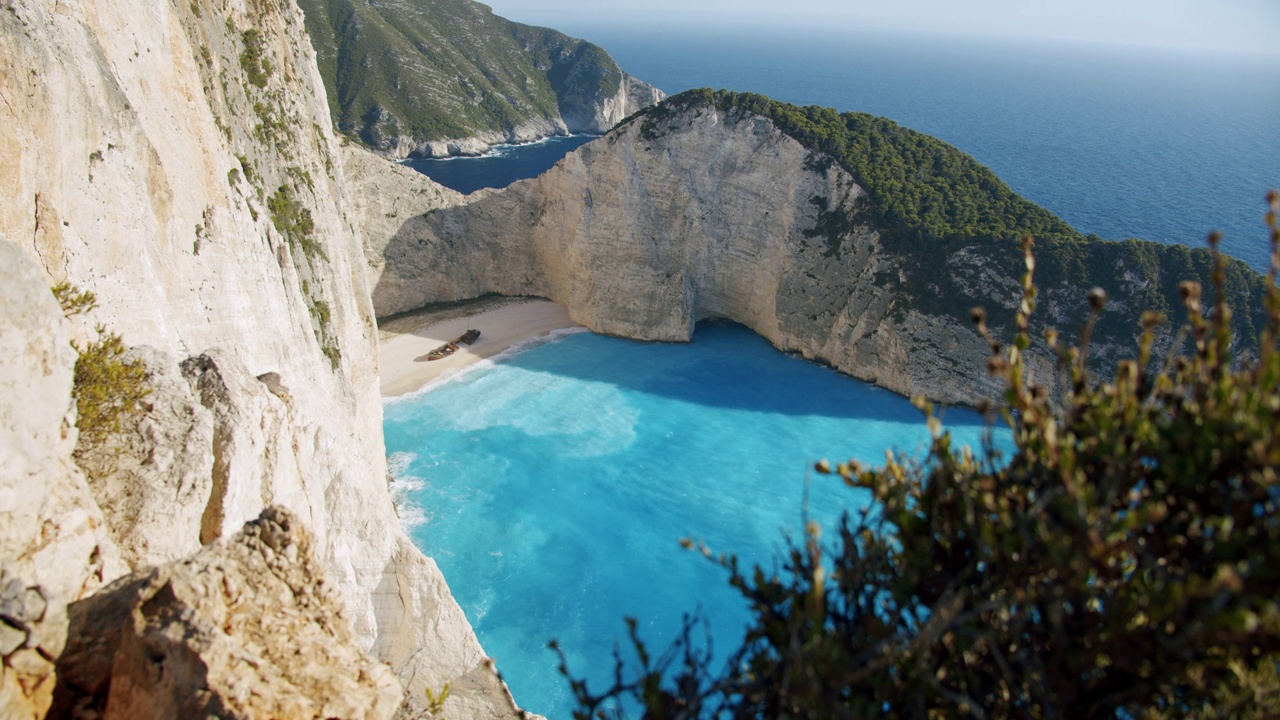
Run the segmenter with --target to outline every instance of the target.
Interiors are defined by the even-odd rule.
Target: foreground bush
[[[1092,317],[1078,348],[1062,346],[1051,330],[1045,337],[1058,355],[1067,390],[1057,399],[1026,379],[1023,352],[1031,343],[1027,325],[1036,301],[1030,240],[1017,337],[1007,349],[990,338],[981,309],[973,318],[993,349],[988,370],[1005,380],[1003,419],[1012,427],[1017,451],[1003,462],[956,448],[930,412],[933,446],[923,463],[899,456],[880,468],[819,462],[818,472],[871,493],[877,509],[844,519],[828,543],[813,524],[775,569],[743,571],[732,557],[721,560],[754,615],[742,645],[721,664],[691,638],[692,622],[676,646],[654,659],[633,631],[636,665],[619,664],[615,683],[597,696],[583,681],[572,681],[580,717],[622,717],[618,699],[643,705],[646,717],[855,718],[1017,718],[1280,717],[1280,518],[1277,514],[1280,434],[1280,233],[1276,225],[1277,196],[1271,193],[1271,250],[1266,317],[1256,356],[1235,359],[1220,256],[1209,294],[1190,281],[1181,286],[1188,319],[1169,358],[1151,356],[1156,316],[1148,312],[1136,358],[1120,363],[1111,382],[1097,382],[1084,371],[1091,327],[1106,305],[1101,290],[1090,294]]]

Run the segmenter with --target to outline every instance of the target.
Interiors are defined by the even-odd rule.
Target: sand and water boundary
[[[469,366],[502,353],[515,345],[568,328],[580,327],[571,321],[565,307],[548,300],[528,298],[493,297],[476,300],[437,305],[387,319],[379,324],[379,359],[382,396],[387,399],[416,391],[432,381],[457,373]],[[427,353],[445,343],[456,339],[471,328],[480,330],[481,336],[471,345],[460,345],[458,350],[448,357],[433,361],[426,360]]]

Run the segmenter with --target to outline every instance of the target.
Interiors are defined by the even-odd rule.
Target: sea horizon
[[[699,87],[757,93],[796,105],[814,105],[877,115],[948,142],[991,169],[1017,193],[1055,213],[1084,234],[1117,241],[1133,238],[1202,248],[1211,230],[1223,234],[1222,250],[1263,273],[1269,265],[1264,196],[1280,182],[1280,56],[1058,41],[1035,42],[941,34],[738,26],[707,34],[692,26],[659,29],[566,23],[557,29],[600,45],[630,74],[672,94]]]

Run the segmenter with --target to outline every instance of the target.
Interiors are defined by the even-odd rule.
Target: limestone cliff
[[[377,382],[376,336],[358,233],[315,59],[296,4],[277,0],[6,0],[0,7],[0,228],[6,325],[3,382],[20,393],[3,395],[0,525],[5,575],[49,600],[48,616],[133,568],[176,560],[233,533],[272,503],[286,508],[310,529],[322,564],[345,606],[357,646],[392,665],[413,696],[451,682],[451,714],[501,718],[515,711],[437,569],[401,532],[388,493]],[[89,339],[96,324],[119,334],[146,368],[152,390],[137,421],[115,440],[117,464],[86,479],[69,457],[76,440],[70,393],[71,339]],[[63,280],[97,295],[97,309],[66,326],[46,288]],[[40,640],[32,625],[21,647],[46,649],[6,659],[22,666],[21,693],[44,693],[37,660],[56,655],[57,642]]]
[[[469,196],[458,206],[411,218],[388,240],[369,235],[384,264],[372,295],[380,317],[436,302],[496,293],[546,296],[567,306],[573,319],[599,332],[649,340],[686,340],[702,318],[726,318],[743,323],[782,348],[895,391],[950,403],[976,404],[999,389],[984,371],[989,350],[970,324],[969,308],[983,305],[993,314],[995,327],[1006,327],[1020,300],[1022,258],[1017,241],[1021,222],[1033,223],[1041,242],[1041,307],[1037,318],[1072,334],[1084,325],[1085,295],[1092,285],[1104,286],[1114,299],[1107,324],[1096,334],[1091,352],[1102,360],[1133,348],[1139,310],[1176,304],[1176,281],[1207,274],[1208,253],[1138,242],[1114,243],[1084,239],[1051,215],[1012,194],[994,175],[951,147],[880,119],[828,112],[832,129],[822,143],[800,141],[809,126],[802,110],[754,96],[696,93],[674,98],[574,152],[541,177]],[[952,203],[935,223],[923,208],[885,195],[884,188],[906,188],[927,199],[934,188],[924,184],[950,166],[978,197],[937,194],[939,204]],[[872,186],[853,175],[846,156],[829,154],[822,146],[854,152],[861,142],[872,157],[870,176],[892,163],[900,177]],[[1261,279],[1232,264],[1241,308],[1260,308]],[[969,214],[998,231],[953,231],[944,227],[947,217]],[[873,136],[854,136],[848,128],[865,124],[888,129]],[[1052,388],[1049,363],[1040,358],[1031,367]],[[907,149],[899,156],[884,153],[895,142]]]
[[[598,332],[648,340],[688,340],[698,319],[728,318],[745,324],[783,350],[796,351],[900,392],[926,392],[945,400],[970,400],[986,388],[956,387],[950,364],[963,368],[982,367],[987,351],[982,340],[958,319],[927,315],[907,308],[879,278],[899,272],[899,261],[885,253],[878,233],[865,221],[851,228],[834,253],[827,237],[810,234],[822,211],[810,198],[831,198],[831,210],[857,216],[863,190],[837,165],[822,169],[807,161],[810,153],[763,118],[706,111],[682,117],[680,128],[657,141],[646,140],[635,122],[574,152],[544,176],[497,191],[480,191],[464,205],[427,214],[406,222],[384,251],[386,268],[374,291],[375,310],[381,317],[432,302],[496,293],[542,295],[567,305],[572,319]]]
[[[70,393],[75,356],[60,308],[48,291],[45,275],[23,251],[0,235],[0,659],[0,706],[10,718],[42,718],[49,707],[55,683],[53,661],[61,654],[67,638],[67,601],[96,591],[103,583],[127,571],[82,472],[71,460],[75,439]]]
[[[528,26],[496,16],[488,6],[471,0],[394,0],[374,3],[363,0],[300,0],[317,53],[335,124],[342,131],[388,157],[480,154],[499,143],[519,143],[567,133],[603,133],[627,116],[662,99],[662,92],[622,71],[603,48],[549,29]]]
[[[353,200],[357,222],[363,236],[365,259],[370,288],[376,285],[384,270],[386,245],[406,221],[437,209],[456,206],[464,202],[462,194],[438,184],[416,171],[398,164],[391,163],[369,151],[346,142],[341,149],[347,187]]]
[[[232,537],[220,539],[189,558],[126,576],[93,596],[71,605],[70,642],[58,662],[59,682],[51,714],[55,717],[148,718],[362,718],[388,720],[401,704],[401,689],[390,669],[354,648],[341,603],[324,582],[324,572],[314,556],[311,534],[287,512],[273,506]]]

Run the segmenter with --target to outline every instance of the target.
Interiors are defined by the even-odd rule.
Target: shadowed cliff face
[[[649,139],[638,121],[580,149],[540,178],[470,196],[468,205],[434,211],[406,222],[384,250],[385,268],[374,292],[375,311],[382,316],[432,303],[492,293],[540,295],[567,305],[574,320],[598,332],[648,340],[688,340],[698,320],[723,317],[743,323],[778,346],[903,393],[923,393],[948,402],[973,402],[995,388],[982,381],[955,386],[952,365],[967,371],[982,367],[987,348],[975,332],[959,319],[916,313],[888,281],[903,271],[903,260],[886,251],[865,210],[865,192],[839,165],[815,162],[813,154],[758,115],[709,109],[683,114],[661,138]]]
[[[895,220],[838,160],[805,146],[769,117],[732,104],[733,95],[702,102],[692,93],[640,116],[573,153],[544,175],[501,190],[476,192],[454,207],[430,210],[401,224],[396,234],[368,233],[366,252],[381,259],[373,295],[376,315],[385,316],[435,302],[476,297],[486,293],[539,295],[563,303],[574,320],[603,333],[648,340],[688,340],[698,319],[723,317],[745,324],[785,351],[793,351],[892,390],[948,403],[976,404],[1000,389],[985,372],[989,349],[968,321],[971,307],[987,307],[997,333],[1008,327],[1021,299],[1020,279],[1024,269],[1013,213],[1006,238],[957,233],[939,238]],[[1154,308],[1181,323],[1176,284],[1188,278],[1206,281],[1212,258],[1206,252],[1136,241],[1117,243],[1081,237],[1049,215],[1057,231],[1037,244],[1039,300],[1031,331],[1036,338],[1050,324],[1073,338],[1087,323],[1086,293],[1095,285],[1105,288],[1112,299],[1089,349],[1099,370],[1134,351],[1140,311]],[[1248,339],[1262,295],[1261,277],[1232,260],[1227,277],[1242,335]],[[1052,391],[1056,380],[1046,347],[1037,341],[1030,371]],[[990,175],[971,158],[959,156],[959,172]],[[955,150],[905,130],[907,147],[920,137],[955,155]],[[1010,196],[992,175],[993,199]],[[1008,203],[1044,214],[1014,195]],[[1157,350],[1168,348],[1173,333],[1163,332]]]

